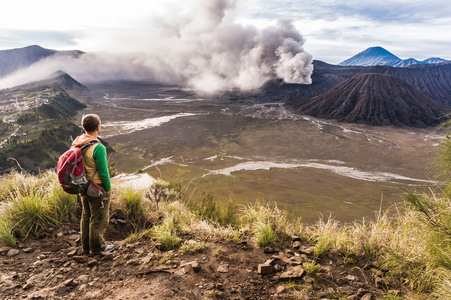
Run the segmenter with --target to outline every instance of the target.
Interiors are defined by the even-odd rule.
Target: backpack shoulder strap
[[[80,147],[82,154],[89,148],[93,145],[94,145],[101,142],[95,138],[94,140],[92,140]],[[97,173],[98,170],[96,168],[96,170],[92,176],[89,180],[89,182],[93,182],[92,181]]]
[[[93,145],[101,142],[99,142],[99,141],[95,139],[96,140],[92,140],[85,144],[80,147],[82,153],[83,153],[89,148]]]

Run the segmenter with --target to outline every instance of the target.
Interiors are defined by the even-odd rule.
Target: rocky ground
[[[384,281],[382,272],[376,269],[376,263],[371,261],[355,261],[353,265],[344,263],[344,258],[334,254],[327,255],[318,260],[312,254],[312,249],[306,242],[295,236],[286,236],[280,246],[261,248],[245,233],[238,239],[233,240],[229,239],[213,238],[202,241],[203,248],[192,252],[184,253],[180,250],[164,250],[159,243],[124,240],[131,230],[126,220],[112,219],[107,232],[107,238],[115,243],[116,249],[111,253],[103,253],[99,255],[83,255],[79,248],[79,233],[76,226],[48,230],[19,243],[17,247],[0,247],[0,293],[2,299],[208,299],[375,299],[385,292],[381,286]],[[198,242],[194,233],[182,237],[185,244]],[[318,264],[311,264],[316,260]]]

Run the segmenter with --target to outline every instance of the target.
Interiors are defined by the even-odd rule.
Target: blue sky
[[[292,19],[296,27],[305,39],[304,49],[317,59],[332,63],[338,63],[371,46],[381,46],[404,59],[412,57],[421,60],[431,57],[451,58],[451,2],[447,0],[432,0],[428,1],[410,0],[377,1],[361,0],[305,0],[301,1],[287,0],[272,1],[268,0],[215,0],[221,2],[236,2],[236,10],[233,15],[236,23],[253,26],[259,29],[274,25],[279,18]],[[53,0],[30,1],[26,0],[14,0],[3,4],[0,16],[0,49],[8,49],[37,44],[47,48],[62,50],[102,51],[125,52],[145,50],[142,43],[136,42],[150,37],[154,19],[164,20],[168,24],[175,18],[182,18],[185,12],[191,10],[200,0],[175,1],[171,0],[130,0],[126,1],[80,0],[76,2]]]

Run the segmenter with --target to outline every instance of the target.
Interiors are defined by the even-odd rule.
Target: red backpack
[[[57,166],[57,174],[59,183],[65,192],[72,194],[77,194],[85,192],[96,173],[94,173],[93,177],[89,181],[86,177],[86,174],[84,166],[82,154],[91,146],[100,142],[97,140],[92,140],[80,147],[75,146],[71,146],[69,150],[68,150],[60,156]]]

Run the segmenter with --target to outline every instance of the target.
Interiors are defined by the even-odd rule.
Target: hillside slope
[[[323,118],[331,118],[346,122],[359,123],[365,123],[373,125],[387,125],[421,127],[438,125],[446,113],[446,108],[418,91],[408,84],[397,77],[389,75],[367,74],[358,74],[319,96],[294,102],[290,102],[287,106],[297,113]]]
[[[46,49],[36,45],[32,45],[27,47],[14,49],[4,50],[0,50],[0,78],[19,70],[20,69],[28,67],[37,62],[43,59],[50,57],[54,55],[62,55],[66,56],[77,57],[84,53],[76,50],[72,51],[59,51],[50,49]]]
[[[75,98],[81,97],[88,89],[64,72],[57,72],[48,78],[35,82],[0,91],[0,104],[13,106],[12,111],[3,112],[0,116],[6,120],[0,127],[0,145],[2,149],[0,153],[0,174],[7,172],[18,164],[25,170],[29,172],[37,172],[44,169],[55,167],[59,155],[70,146],[70,137],[75,137],[81,133],[80,127],[74,124],[71,119],[81,110],[86,109],[86,105]],[[19,101],[23,109],[14,108],[14,103]]]

